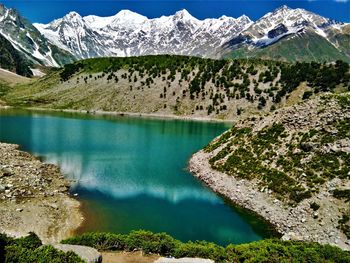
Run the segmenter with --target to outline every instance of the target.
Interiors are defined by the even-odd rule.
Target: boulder
[[[53,247],[64,252],[72,251],[76,254],[82,259],[88,263],[101,263],[102,261],[102,255],[95,249],[91,247],[77,245],[59,244],[54,244]]]

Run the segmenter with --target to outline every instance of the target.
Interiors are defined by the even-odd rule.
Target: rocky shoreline
[[[11,236],[19,237],[25,235],[31,231],[36,233],[44,243],[52,243],[57,242],[72,235],[76,229],[80,226],[83,220],[79,201],[69,196],[68,191],[69,187],[69,183],[61,174],[57,166],[49,164],[45,164],[33,156],[28,153],[18,150],[18,145],[2,143],[0,143],[0,233],[5,233]]]
[[[339,214],[338,205],[341,205],[340,201],[328,195],[323,191],[311,199],[305,200],[294,207],[288,206],[264,191],[259,190],[258,182],[254,180],[250,181],[233,177],[221,172],[214,170],[210,167],[209,160],[213,155],[213,153],[206,153],[202,150],[193,155],[189,162],[189,170],[197,177],[209,186],[214,191],[226,197],[234,203],[244,208],[252,211],[261,216],[274,226],[277,232],[281,234],[283,240],[300,240],[317,242],[323,244],[332,244],[346,250],[350,250],[350,242],[342,232],[337,228]],[[310,203],[316,200],[323,205],[324,209],[321,209],[316,212],[310,208]],[[332,182],[330,182],[326,187],[332,187]],[[315,220],[316,215],[320,220]]]

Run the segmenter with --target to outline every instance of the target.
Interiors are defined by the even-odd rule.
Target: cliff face
[[[191,169],[201,178],[219,192],[223,193],[241,205],[257,212],[276,225],[277,229],[283,234],[285,239],[295,238],[335,244],[349,248],[350,230],[350,224],[349,220],[350,210],[349,202],[350,196],[350,93],[339,95],[326,94],[294,106],[280,109],[273,113],[263,117],[253,117],[240,121],[234,127],[212,142],[191,160]],[[201,163],[207,163],[207,168],[214,173],[207,173],[196,164],[196,160]]]

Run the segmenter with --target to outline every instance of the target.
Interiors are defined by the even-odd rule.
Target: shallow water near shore
[[[10,110],[0,110],[0,141],[19,144],[22,149],[41,157],[46,162],[59,165],[66,177],[74,180],[71,191],[78,194],[86,217],[85,223],[77,232],[81,233],[88,231],[104,231],[124,233],[137,229],[144,229],[156,232],[166,232],[183,241],[192,240],[207,240],[222,245],[233,243],[245,243],[271,236],[268,226],[261,220],[250,213],[232,206],[205,186],[187,171],[187,163],[191,155],[231,126],[226,123],[217,123],[110,116],[94,116],[72,113],[51,113],[16,110]]]

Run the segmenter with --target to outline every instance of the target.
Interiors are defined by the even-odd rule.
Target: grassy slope
[[[3,69],[0,69],[0,106],[6,105],[6,104],[1,98],[12,90],[14,86],[27,83],[27,84],[34,80],[32,79],[21,76]]]
[[[169,115],[184,115],[196,117],[205,117],[225,119],[233,119],[243,115],[268,112],[273,105],[279,107],[283,106],[289,96],[293,97],[293,102],[300,101],[304,90],[308,90],[310,85],[314,86],[330,82],[335,85],[347,88],[348,80],[341,74],[331,74],[331,80],[323,78],[330,72],[334,71],[333,66],[312,65],[305,64],[305,70],[299,71],[300,65],[258,60],[215,60],[178,56],[145,56],[147,57],[87,59],[67,66],[63,69],[56,70],[35,82],[28,85],[20,85],[2,97],[11,105],[30,107],[30,106],[62,109],[97,110],[121,112],[150,113]],[[304,72],[311,69],[311,77],[303,76]],[[297,89],[301,84],[303,89]],[[324,67],[326,73],[321,72]],[[304,81],[308,79],[307,86]]]
[[[235,58],[256,57],[293,62],[294,61],[310,61],[327,62],[339,59],[350,62],[350,58],[344,51],[344,47],[349,44],[349,37],[345,35],[338,35],[334,36],[339,42],[341,46],[340,50],[335,47],[323,38],[313,33],[306,34],[298,35],[291,37],[287,37],[272,45],[266,47],[249,50],[243,47],[232,51],[227,57]]]

